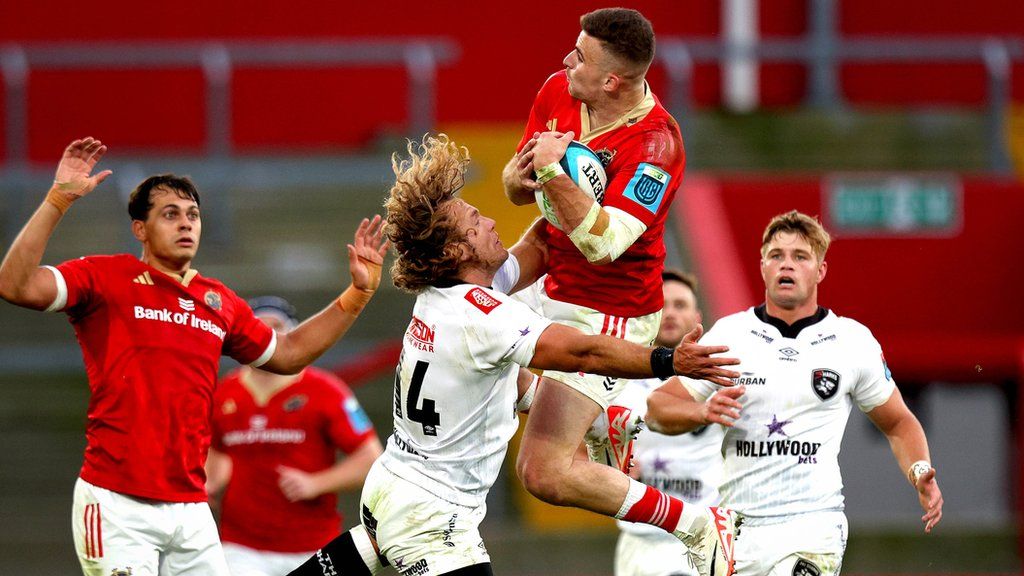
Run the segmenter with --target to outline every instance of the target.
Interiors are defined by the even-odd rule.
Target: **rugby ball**
[[[564,155],[559,163],[564,171],[583,192],[596,200],[599,204],[603,202],[607,177],[602,163],[598,155],[583,143],[574,140],[569,145]],[[556,228],[562,230],[554,209],[542,188],[535,192],[536,203],[543,217]]]

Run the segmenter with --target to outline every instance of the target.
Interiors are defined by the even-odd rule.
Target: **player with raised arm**
[[[672,434],[713,422],[727,426],[724,445],[725,473],[721,491],[723,504],[737,510],[744,518],[743,537],[736,542],[737,573],[751,576],[787,574],[839,575],[846,543],[847,527],[838,454],[851,409],[855,404],[886,435],[898,464],[918,494],[927,533],[941,520],[943,500],[931,466],[927,439],[921,425],[907,407],[891,376],[878,342],[864,325],[818,305],[818,285],[826,278],[829,235],[816,219],[794,211],[773,217],[762,237],[760,268],[765,287],[765,304],[723,318],[702,338],[702,343],[728,346],[743,359],[738,369],[743,373],[736,386],[727,389],[706,381],[672,379],[649,396],[647,418],[649,428]]]
[[[233,576],[284,576],[337,534],[342,520],[338,511],[337,492],[360,489],[370,466],[383,450],[372,424],[351,389],[333,373],[311,366],[295,375],[280,375],[244,365],[220,380],[214,397],[213,441],[207,462],[207,489],[213,501],[220,501],[219,529],[228,565]],[[293,306],[281,297],[263,296],[248,301],[255,315],[279,334],[287,333],[299,324]]]
[[[532,283],[543,267],[545,251],[541,227],[535,225],[511,251],[504,249],[491,220],[454,194],[461,186],[469,154],[442,135],[409,146],[409,159],[393,159],[396,181],[388,197],[386,233],[398,256],[391,273],[396,286],[417,295],[395,381],[393,414],[395,430],[369,475],[362,496],[362,530],[339,537],[292,575],[333,573],[369,574],[378,568],[366,564],[375,555],[366,543],[375,543],[383,557],[402,574],[491,574],[490,558],[477,530],[485,512],[485,496],[498,474],[510,438],[517,429],[517,412],[529,408],[531,376],[523,377],[520,367],[601,373],[624,378],[685,373],[727,384],[736,373],[723,368],[738,361],[708,356],[726,351],[725,347],[705,348],[685,339],[677,348],[652,348],[605,335],[590,335],[542,317],[505,293]],[[585,460],[587,476],[584,480],[597,485],[597,498],[580,503],[587,509],[610,516],[656,524],[669,531],[691,535],[696,557],[706,559],[700,574],[732,574],[724,548],[732,546],[732,533],[719,529],[732,519],[729,511],[689,506],[653,488],[643,487],[655,500],[660,510],[637,512],[638,501],[628,501],[630,479],[618,470]]]
[[[206,495],[204,465],[211,434],[209,414],[221,355],[229,355],[240,362],[280,373],[296,373],[317,358],[349,329],[378,286],[386,242],[382,242],[380,217],[362,221],[348,250],[352,285],[334,302],[289,333],[279,336],[256,318],[246,303],[219,281],[202,276],[190,266],[200,242],[202,224],[198,191],[189,179],[166,174],[147,178],[132,192],[128,205],[132,232],[141,245],[141,255],[88,256],[53,266],[39,266],[48,241],[66,211],[110,175],[110,170],[92,174],[107,148],[91,137],[71,142],[59,163],[51,190],[12,244],[0,267],[0,298],[29,309],[66,312],[82,349],[91,392],[87,416],[85,460],[74,490],[73,535],[81,566],[85,575],[108,576],[113,573],[168,575],[188,573],[221,576],[228,572]]]

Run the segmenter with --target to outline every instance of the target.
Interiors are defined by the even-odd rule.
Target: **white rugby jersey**
[[[721,319],[699,342],[704,345],[729,345],[728,356],[740,359],[741,365],[729,367],[742,373],[736,383],[746,385],[740,418],[732,428],[726,428],[723,450],[725,457],[724,481],[720,488],[723,504],[749,517],[782,516],[810,512],[843,509],[842,482],[838,460],[840,445],[853,403],[865,413],[887,401],[895,388],[878,343],[865,326],[819,307],[817,314],[789,326],[767,315],[763,305]],[[682,379],[694,398],[703,402],[719,387],[707,381]]]
[[[717,505],[719,500],[718,486],[721,481],[723,470],[722,445],[724,429],[721,425],[712,424],[681,435],[664,435],[646,429],[637,436],[634,443],[634,461],[640,470],[641,482],[683,500],[687,504],[694,504],[700,507]],[[646,414],[648,395],[663,384],[659,378],[630,380],[613,404],[629,407],[636,414]],[[619,529],[636,534],[657,534],[667,536],[669,540],[675,537],[659,528],[648,524],[618,521]]]
[[[417,296],[412,319],[404,336],[402,356],[397,370],[393,398],[394,431],[381,458],[383,465],[398,476],[415,483],[446,500],[466,506],[481,505],[498,474],[510,440],[519,425],[516,411],[518,367],[531,362],[538,337],[552,323],[504,294],[472,284],[461,284],[449,287],[429,288]]]

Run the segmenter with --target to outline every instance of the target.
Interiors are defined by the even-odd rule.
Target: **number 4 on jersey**
[[[436,428],[440,423],[440,416],[435,407],[435,400],[427,398],[423,399],[422,408],[418,408],[419,400],[425,375],[430,363],[425,361],[417,361],[409,387],[405,409],[408,419],[422,425],[424,436],[437,436]],[[395,377],[395,415],[399,418],[404,417],[401,403],[401,359]]]

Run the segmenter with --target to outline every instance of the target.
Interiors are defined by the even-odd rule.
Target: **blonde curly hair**
[[[465,172],[470,158],[468,150],[455,144],[444,133],[433,136],[426,134],[420,142],[409,141],[407,147],[408,158],[401,158],[398,153],[392,154],[392,166],[396,179],[384,204],[386,211],[385,234],[397,252],[397,258],[390,271],[395,287],[417,294],[440,279],[456,277],[463,254],[460,243],[465,240],[465,233],[457,229],[454,215],[449,206],[464,183]]]

